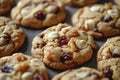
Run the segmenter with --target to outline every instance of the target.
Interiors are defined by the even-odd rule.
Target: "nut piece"
[[[55,13],[57,11],[58,7],[54,5],[50,5],[52,6],[48,6],[45,10],[49,13]]]
[[[32,73],[28,72],[25,72],[22,76],[22,80],[33,80],[33,76]]]
[[[58,32],[50,32],[47,36],[48,39],[54,39],[59,37],[59,36]]]
[[[0,80],[12,80],[9,75],[10,74],[2,73],[0,75]]]
[[[106,12],[110,15],[113,16],[119,16],[117,15],[119,14],[114,11],[110,9]]]
[[[72,39],[68,42],[68,46],[72,48],[71,49],[74,51],[77,51],[78,49],[75,44],[74,40]]]
[[[80,78],[84,78],[89,74],[87,72],[78,72],[80,73],[76,73],[76,77],[82,79]]]
[[[80,49],[83,49],[87,47],[87,42],[84,40],[76,40],[75,42],[76,46]]]
[[[93,12],[97,12],[100,11],[101,7],[99,6],[93,6],[89,9]]]
[[[93,30],[95,27],[95,23],[93,19],[88,19],[90,20],[86,20],[85,23],[85,29],[88,30]]]

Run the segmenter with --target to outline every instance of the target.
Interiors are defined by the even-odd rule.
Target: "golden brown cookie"
[[[22,25],[23,26],[36,29],[46,27],[52,26],[56,24],[57,24],[65,19],[66,13],[64,6],[60,1],[56,1],[56,0],[55,1],[43,0],[20,0],[15,8],[12,9],[11,16],[13,20],[17,21],[17,23]]]
[[[60,0],[65,4],[66,4],[74,6],[81,7],[92,4],[96,3],[100,0]]]
[[[35,59],[29,56],[25,55],[21,53],[16,53],[11,56],[4,57],[0,58],[0,80],[48,80],[47,72],[45,67],[43,63],[38,59]]]
[[[85,31],[74,28],[67,24],[58,24],[58,25],[51,27],[46,30],[42,32],[33,39],[31,53],[32,51],[32,56],[36,58],[40,59],[48,66],[52,68],[61,70],[70,68],[84,63],[91,59],[91,58],[93,54],[93,48],[96,48],[96,46],[92,37],[85,32]]]
[[[18,25],[13,21],[12,21],[9,19],[5,17],[0,17],[0,57],[9,55],[18,50],[23,44],[25,39],[25,35],[23,31],[19,26],[20,25]]]
[[[97,66],[100,71],[104,73],[103,74],[107,77],[111,79],[109,80],[120,80],[120,36],[116,36],[118,37],[109,38],[105,43],[100,49],[97,55]]]
[[[81,68],[70,70],[65,71],[59,74],[52,78],[54,79],[51,80],[109,80],[109,79],[104,77],[104,75],[100,72],[94,69],[86,67],[83,67]]]
[[[80,9],[73,15],[72,20],[73,25],[78,28],[86,31],[95,38],[99,39],[100,38],[105,37],[109,37],[114,36],[120,34],[120,8],[118,6],[114,5],[111,4],[113,3],[108,3],[104,4],[98,4],[90,6],[85,7]]]
[[[3,15],[7,13],[10,9],[13,4],[13,0],[0,0],[0,15]]]

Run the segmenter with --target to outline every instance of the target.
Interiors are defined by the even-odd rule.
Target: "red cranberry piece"
[[[42,76],[40,74],[37,78],[36,76],[36,80],[44,80]]]
[[[120,56],[120,55],[116,53],[112,53],[112,57],[115,58],[119,58]]]
[[[112,79],[113,71],[109,68],[107,69],[105,69],[103,73],[104,73],[105,77],[107,77],[111,79]]]
[[[1,71],[7,73],[9,73],[14,69],[8,66],[6,66],[2,68]]]
[[[103,22],[108,22],[114,19],[110,16],[108,17],[104,17]]]
[[[44,4],[49,1],[46,0],[41,1],[42,4]]]
[[[46,16],[45,15],[42,11],[39,11],[35,13],[35,17],[40,20],[44,20]]]
[[[9,43],[10,39],[11,41],[11,36],[7,33],[3,33],[6,34],[2,37],[5,39],[5,43]]]
[[[67,44],[69,40],[66,38],[60,38],[59,40],[59,44],[60,46],[65,45]]]
[[[43,38],[44,36],[44,34],[40,34],[39,36],[38,34],[38,37]]]
[[[68,54],[63,54],[63,56],[61,56],[61,60],[60,58],[61,62],[65,63],[64,62],[68,60],[72,60],[72,56]]]

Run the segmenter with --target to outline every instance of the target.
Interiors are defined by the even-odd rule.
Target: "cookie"
[[[70,26],[71,25],[65,24],[59,23],[61,24],[59,24],[48,29],[42,32],[33,39],[31,52],[33,57],[41,59],[46,65],[52,68],[60,70],[71,68],[77,65],[83,64],[84,63],[90,59],[92,58],[93,52],[92,48],[96,48],[96,44],[94,42],[93,38],[84,31],[83,30],[79,30]]]
[[[52,80],[109,80],[109,79],[104,77],[104,75],[100,72],[94,69],[86,67],[82,67],[82,68],[70,70],[68,70],[59,74],[55,76]]]
[[[11,56],[4,57],[0,58],[0,80],[48,80],[47,72],[45,67],[43,63],[38,59],[35,59],[29,56],[25,55],[21,53],[16,53]]]
[[[64,6],[60,1],[52,0],[54,1],[44,0],[20,0],[15,8],[14,7],[11,13],[11,16],[13,20],[17,21],[17,23],[22,25],[23,26],[31,28],[37,29],[45,27],[53,26],[53,25],[57,24],[65,19],[66,13]]]
[[[13,0],[0,0],[0,15],[4,15],[5,14],[9,11],[13,4]]]
[[[114,0],[114,2],[120,6],[120,0]]]
[[[120,80],[120,36],[116,36],[118,37],[109,38],[105,43],[100,49],[97,55],[97,65],[99,70],[103,72],[103,74],[107,77],[111,79],[109,80]]]
[[[0,57],[6,56],[9,55],[14,52],[18,50],[22,45],[23,44],[25,39],[25,35],[22,29],[18,27],[20,26],[16,25],[17,24],[13,21],[12,21],[9,19],[5,17],[0,17]]]
[[[73,25],[78,28],[86,31],[95,38],[97,39],[105,37],[109,37],[114,36],[120,34],[120,8],[118,6],[114,5],[111,4],[113,3],[107,3],[105,4],[98,4],[90,6],[85,7],[80,9],[73,15],[72,20]]]
[[[100,0],[60,0],[65,4],[67,4],[73,6],[81,7],[92,4],[96,3]]]

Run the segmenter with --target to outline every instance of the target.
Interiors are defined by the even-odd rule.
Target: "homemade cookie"
[[[18,27],[20,26],[16,25],[16,23],[15,22],[10,20],[10,19],[4,17],[0,17],[0,57],[4,56],[9,55],[14,52],[18,50],[22,45],[25,39],[25,35],[22,29]]]
[[[120,8],[118,6],[114,5],[111,4],[111,3],[108,3],[104,4],[99,4],[91,6],[88,6],[80,9],[74,14],[72,18],[72,22],[74,26],[80,29],[82,29],[86,31],[95,38],[99,39],[100,38],[105,37],[109,37],[114,36],[120,34]]]
[[[23,26],[32,28],[36,29],[46,27],[52,26],[56,24],[57,24],[65,19],[66,13],[64,6],[60,1],[56,0],[55,1],[53,0],[54,1],[46,0],[20,0],[15,8],[14,7],[11,13],[11,16],[13,20],[17,21],[17,23],[22,25]]]
[[[60,0],[65,4],[66,4],[74,6],[81,7],[92,4],[96,3],[100,0]]]
[[[6,14],[10,9],[13,4],[13,0],[0,0],[0,15]]]
[[[75,28],[73,28],[69,25],[65,24],[59,24],[50,28],[49,28],[38,35],[33,39],[32,46],[32,51],[31,49],[32,55],[33,57],[41,59],[46,65],[52,68],[61,70],[70,68],[80,64],[84,63],[90,59],[91,59],[93,52],[92,48],[96,48],[96,46],[94,42],[92,37],[82,30],[79,30]]]
[[[114,2],[120,6],[120,0],[114,0]]]
[[[104,77],[104,75],[100,72],[94,69],[86,67],[82,67],[82,68],[72,70],[68,70],[59,74],[55,76],[52,80],[109,80],[109,79]]]
[[[0,59],[0,80],[48,80],[47,72],[45,67],[43,63],[38,59],[35,59],[29,56],[25,55],[21,53],[16,53],[11,56],[4,57]]]
[[[120,36],[116,36],[118,37],[115,37],[108,39],[105,43],[100,49],[97,55],[97,65],[99,70],[103,72],[106,77],[110,78],[110,80],[120,80]]]

